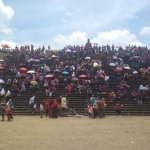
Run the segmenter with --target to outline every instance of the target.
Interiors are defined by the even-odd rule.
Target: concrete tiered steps
[[[141,78],[137,80],[139,81],[133,81],[131,80],[128,82],[129,88],[127,88],[127,100],[122,101],[120,102],[122,106],[122,115],[150,115],[150,100],[147,101],[149,102],[143,102],[143,104],[142,111],[140,112],[138,111],[137,106],[137,102],[132,100],[130,95],[132,90],[138,90],[139,84],[146,85],[148,84],[148,81],[143,81]],[[15,115],[31,115],[31,112],[29,112],[29,101],[30,97],[34,95],[36,96],[35,101],[38,107],[37,112],[36,114],[39,115],[39,105],[41,101],[45,101],[47,99],[46,98],[44,90],[41,90],[41,92],[30,92],[29,89],[26,93],[20,96],[12,95],[12,97],[11,97],[15,105],[14,114]],[[84,114],[84,104],[85,100],[88,100],[88,98],[86,94],[86,92],[82,92],[82,94],[69,94],[68,93],[67,98],[74,108],[78,114]],[[93,93],[91,93],[95,96],[99,96],[100,98],[104,97],[106,100],[107,104],[106,111],[106,115],[113,115],[115,114],[114,107],[116,103],[117,102],[109,102],[108,99],[108,94],[97,94],[97,90],[96,89],[92,89]],[[110,76],[109,86],[108,93],[109,93],[113,91],[116,93],[117,92],[119,88],[117,86],[119,85],[120,81],[121,80],[116,79],[116,76],[112,74],[108,75]],[[64,95],[66,93],[65,92],[64,88],[58,88],[56,98],[58,99],[60,95]],[[103,70],[104,68],[105,72],[109,72],[109,68],[110,68],[107,63],[107,65],[103,64]],[[100,81],[100,84],[104,85],[104,81]],[[19,63],[19,61],[15,61],[13,62]],[[54,98],[53,96],[50,98]]]
[[[45,93],[44,90],[41,90],[41,92],[32,92],[28,91],[24,94],[20,96],[12,95],[12,98],[14,102],[15,106],[14,114],[17,115],[29,115],[31,114],[29,111],[29,100],[32,95],[36,96],[35,101],[38,107],[36,115],[37,114],[39,114],[39,105],[41,101],[45,101],[46,99]],[[127,98],[128,100],[121,101],[122,109],[122,115],[150,115],[150,101],[146,102],[143,102],[143,107],[141,112],[138,111],[137,106],[137,102],[132,100],[130,94],[133,89],[138,89],[139,83],[132,85],[133,83],[132,81],[130,86],[130,82],[129,81],[130,88],[127,88]],[[68,93],[67,98],[74,108],[78,114],[84,114],[84,103],[87,98],[88,101],[88,98],[85,91],[83,91],[82,94],[69,94]],[[106,115],[113,115],[115,114],[114,107],[116,103],[116,101],[114,102],[109,102],[108,99],[108,94],[97,94],[97,90],[96,89],[92,89],[94,97],[95,96],[99,96],[100,98],[104,97],[106,99],[107,105],[106,111]],[[118,92],[116,91],[118,90],[117,85],[121,82],[119,81],[113,80],[112,82],[110,79],[110,84],[109,86],[108,93],[112,91]],[[64,88],[58,88],[56,98],[58,99],[60,95],[64,95],[65,93],[65,92]],[[142,83],[145,85],[147,82]],[[54,98],[54,96],[50,97],[53,98]]]

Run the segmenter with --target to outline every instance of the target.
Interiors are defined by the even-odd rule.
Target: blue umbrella
[[[147,91],[149,89],[146,87],[140,87],[139,90],[142,91]]]
[[[64,71],[63,70],[62,74],[68,75],[69,73],[70,72]]]
[[[40,60],[45,60],[45,58],[40,58]]]

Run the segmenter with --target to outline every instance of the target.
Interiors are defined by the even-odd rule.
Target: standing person
[[[41,102],[40,107],[40,118],[43,118],[43,116],[42,116],[44,111],[44,107],[43,102]]]
[[[46,111],[46,118],[49,114],[49,118],[50,116],[49,110],[50,100],[48,96],[45,103]]]
[[[95,119],[97,116],[97,112],[98,106],[96,101],[93,106],[93,118]]]
[[[58,117],[58,113],[57,109],[58,105],[56,98],[54,98],[50,103],[49,107],[50,105],[49,110],[50,108],[50,117],[53,118],[57,118]]]
[[[89,118],[93,118],[93,109],[92,104],[89,104],[88,106],[88,110]]]
[[[104,97],[103,99],[102,97],[101,101],[103,102],[104,106],[102,110],[102,117],[105,118],[105,109],[107,105]]]
[[[35,96],[32,96],[29,101],[30,111],[33,112],[34,108],[34,102]]]
[[[13,114],[14,104],[12,101],[12,99],[9,99],[8,103],[6,104],[9,105],[10,105],[11,109],[11,111],[10,118],[13,119],[12,112]]]
[[[141,96],[138,96],[137,101],[138,106],[138,110],[141,111],[142,107],[142,103],[143,105]]]
[[[8,101],[6,111],[8,121],[11,121],[12,117],[11,118],[12,114],[12,107],[10,103]]]
[[[2,120],[0,121],[4,121],[4,115],[6,106],[5,99],[3,97],[0,104],[1,112]]]
[[[115,105],[115,111],[117,115],[121,115],[121,106],[119,102]]]

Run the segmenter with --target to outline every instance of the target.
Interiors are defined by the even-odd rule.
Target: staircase
[[[139,77],[138,81],[133,81],[131,80],[128,82],[129,88],[127,88],[127,100],[122,101],[120,102],[122,106],[122,115],[150,115],[150,100],[147,101],[149,102],[143,102],[142,111],[140,112],[138,111],[137,102],[132,100],[130,95],[132,90],[136,90],[137,91],[140,84],[145,85],[149,84],[148,83],[148,81],[144,81],[140,78]],[[42,88],[40,92],[34,91],[36,92],[32,92],[28,90],[27,91],[26,93],[21,95],[21,96],[12,95],[11,97],[13,101],[15,106],[13,115],[31,115],[31,112],[29,112],[29,100],[32,96],[36,96],[35,101],[35,102],[37,105],[37,111],[35,114],[35,115],[39,115],[39,105],[41,101],[45,101],[46,99],[46,97],[44,89],[43,90]],[[87,96],[85,91],[83,91],[82,94],[69,94],[68,93],[67,98],[71,104],[78,114],[83,115],[84,113],[84,104],[85,100],[89,100],[89,98]],[[106,110],[106,115],[115,115],[115,111],[114,108],[117,101],[113,102],[109,102],[108,99],[108,94],[97,94],[97,90],[93,88],[92,91],[93,92],[92,94],[97,97],[98,96],[101,98],[105,98],[106,100],[107,105]],[[113,74],[109,74],[110,77],[108,93],[112,92],[112,91],[116,93],[118,90],[118,86],[120,82]],[[57,93],[56,98],[58,99],[60,96],[65,94],[65,92],[64,88],[57,88]],[[103,67],[105,71],[105,72],[109,72],[109,66],[104,64]],[[102,84],[105,82],[101,81],[99,82]],[[55,97],[53,96],[50,98],[52,99]]]

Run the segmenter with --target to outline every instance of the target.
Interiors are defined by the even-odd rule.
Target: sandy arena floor
[[[53,119],[45,118],[47,117],[41,118],[37,116],[15,116],[14,121],[10,122],[4,121],[6,122],[0,122],[0,150],[7,150],[11,149],[16,150],[100,150],[150,150],[150,117],[113,116],[109,116],[104,119],[97,119],[93,120],[86,117],[82,117],[78,118],[72,117]]]

